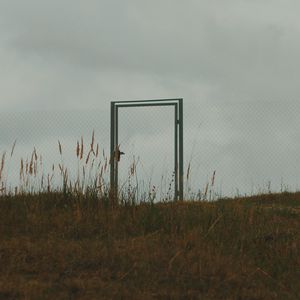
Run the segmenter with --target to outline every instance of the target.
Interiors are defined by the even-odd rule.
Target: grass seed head
[[[189,178],[191,165],[189,161],[187,172],[187,181]],[[176,167],[177,169],[177,166]]]
[[[96,152],[95,156],[98,157],[99,151],[99,144],[97,142]]]
[[[211,186],[214,186],[215,180],[216,169],[213,173],[213,174],[211,182]]]
[[[86,160],[85,164],[86,163],[87,165],[90,157],[90,155],[92,151],[92,149],[91,149],[88,154]]]
[[[24,165],[23,158],[21,158],[20,165],[20,180],[22,177],[24,169]]]
[[[59,150],[61,156],[62,154],[62,147],[60,141],[58,140]]]
[[[83,157],[84,148],[83,141],[83,137],[81,137],[81,143],[80,156],[80,161]]]
[[[5,159],[6,153],[5,151],[2,156],[1,162],[0,173],[0,182],[1,180],[3,171],[5,163]]]
[[[80,146],[78,141],[77,140],[76,153],[77,158],[79,158],[80,152]]]
[[[35,148],[34,146],[34,150],[33,153],[35,161],[37,161],[38,158],[37,153]]]
[[[91,149],[92,150],[93,150],[94,144],[94,131],[93,129],[92,136]]]
[[[204,196],[206,199],[208,191],[209,183],[207,183],[205,189]]]
[[[16,143],[17,140],[15,140],[12,147],[10,156],[12,157],[12,155],[13,155]]]

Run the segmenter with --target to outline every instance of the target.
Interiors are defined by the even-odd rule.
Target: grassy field
[[[187,201],[183,202],[127,204],[111,207],[106,197],[100,198],[89,195],[50,192],[36,195],[7,195],[0,197],[0,299],[263,299],[300,299],[300,193],[287,193],[260,195],[247,198],[225,199],[211,202],[203,201]]]

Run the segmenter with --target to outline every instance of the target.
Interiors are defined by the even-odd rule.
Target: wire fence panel
[[[120,176],[120,187],[130,180],[134,180],[136,187],[143,191],[151,192],[153,197],[157,196],[160,198],[164,197],[174,198],[174,107],[155,107],[147,108],[139,107],[124,110],[120,113],[119,122],[119,141],[120,147],[125,153],[120,164],[119,172]]]
[[[109,118],[106,111],[39,111],[6,113],[1,115],[1,139],[0,150],[3,156],[5,152],[6,159],[2,177],[5,178],[6,189],[11,191],[21,187],[27,191],[35,191],[44,190],[50,186],[53,189],[57,189],[62,183],[62,169],[67,170],[68,182],[75,184],[76,180],[80,177],[81,185],[86,186],[92,179],[98,171],[97,167],[105,167],[105,162],[108,164],[109,156]],[[103,179],[108,183],[108,165],[103,173]],[[94,132],[94,153],[89,153]],[[10,157],[10,151],[15,140],[16,143],[12,157]],[[79,146],[81,152],[79,156],[77,154],[77,146]]]
[[[184,107],[184,198],[193,199],[215,199],[219,197],[252,194],[271,191],[298,190],[300,174],[299,168],[300,162],[300,124],[299,120],[300,106],[296,104],[269,102],[235,103],[194,103],[186,101]],[[28,192],[53,190],[72,185],[78,190],[84,191],[91,186],[107,194],[110,179],[109,175],[110,153],[110,107],[108,102],[102,110],[2,112],[0,116],[0,193]],[[135,108],[122,108],[119,117],[119,139],[120,149],[126,154],[121,156],[119,164],[119,181],[120,193],[142,199],[151,199],[155,201],[174,198],[174,114],[173,107],[137,107]]]

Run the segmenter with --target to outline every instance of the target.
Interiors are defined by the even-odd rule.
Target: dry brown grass
[[[222,200],[215,202],[188,202],[182,203],[126,205],[111,208],[107,198],[100,199],[87,195],[70,196],[59,193],[48,193],[33,196],[27,195],[0,198],[0,266],[0,298],[5,299],[262,299],[300,299],[300,217],[294,210],[300,206],[300,194],[290,194],[262,195],[247,199]]]
[[[0,299],[254,299],[300,299],[300,193],[289,193],[258,195],[250,198],[213,201],[195,201],[155,203],[157,188],[151,184],[145,204],[138,196],[138,181],[136,169],[139,160],[134,160],[130,168],[127,187],[120,190],[118,199],[110,199],[109,187],[105,177],[108,173],[110,158],[100,151],[93,132],[91,142],[88,147],[84,146],[83,137],[76,143],[75,152],[77,159],[77,179],[72,183],[69,169],[64,165],[62,144],[58,140],[58,150],[62,160],[47,173],[42,173],[43,165],[42,157],[35,148],[29,157],[20,161],[20,185],[14,188],[14,192],[6,190],[7,176],[10,162],[6,163],[6,152],[2,153],[0,169]],[[194,199],[214,199],[215,170],[203,191]],[[56,172],[61,176],[62,187],[56,188],[53,183]],[[167,186],[166,198],[170,200],[174,175]],[[16,145],[15,141],[10,152],[12,158]],[[191,169],[190,164],[186,173],[189,180]]]

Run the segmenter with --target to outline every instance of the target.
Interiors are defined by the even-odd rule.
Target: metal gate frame
[[[115,200],[118,193],[118,155],[116,155],[117,151],[120,151],[118,147],[118,120],[119,108],[158,106],[174,106],[174,124],[175,128],[174,145],[175,158],[174,163],[174,173],[175,177],[174,181],[175,185],[174,200],[183,200],[183,101],[182,97],[177,99],[167,99],[145,100],[123,101],[111,101],[111,115],[110,138],[110,142],[111,146],[110,150],[111,154],[110,165],[110,190]]]

